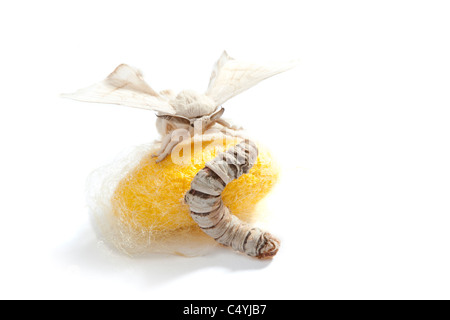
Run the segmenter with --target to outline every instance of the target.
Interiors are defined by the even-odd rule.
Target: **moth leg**
[[[165,159],[167,156],[179,142],[180,141],[172,140],[170,142],[162,153],[157,157],[156,162],[157,163],[158,163]]]
[[[165,135],[163,139],[162,140],[160,149],[158,150],[156,154],[151,154],[152,158],[157,157],[159,157],[167,147],[169,143],[171,140],[171,133],[170,133],[166,135]]]
[[[226,135],[224,132],[220,131],[215,131],[211,132],[208,132],[204,134],[200,135],[196,135],[192,137],[192,141],[194,142],[205,141],[212,141],[217,140],[220,138],[224,139],[225,137],[226,139]]]
[[[156,160],[156,163],[158,163],[165,159],[169,153],[171,153],[175,146],[185,139],[191,138],[190,137],[184,130],[180,129],[172,131],[170,135],[166,135],[169,137],[168,141],[165,145],[165,147],[160,149],[158,156]]]
[[[226,120],[222,118],[221,118],[216,121],[216,122],[224,127],[225,127],[232,130],[243,130],[243,127],[236,125],[233,124]]]
[[[245,132],[243,129],[238,131],[232,129],[228,129],[225,127],[223,127],[218,130],[222,133],[222,134],[229,137],[233,137],[240,138],[245,140],[249,138],[245,133]]]

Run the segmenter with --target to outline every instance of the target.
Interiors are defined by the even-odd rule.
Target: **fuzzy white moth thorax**
[[[204,94],[200,94],[192,90],[183,90],[177,95],[175,99],[170,100],[169,103],[175,110],[177,115],[183,116],[190,119],[195,118],[209,114],[215,111],[216,107],[215,101]]]

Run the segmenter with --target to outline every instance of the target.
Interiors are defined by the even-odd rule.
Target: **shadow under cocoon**
[[[158,286],[166,284],[186,275],[201,270],[219,268],[232,272],[250,270],[261,270],[269,266],[272,260],[261,260],[245,256],[227,248],[217,245],[211,245],[203,255],[192,257],[178,256],[166,253],[149,253],[133,256],[129,256],[108,246],[102,241],[98,240],[91,226],[86,226],[67,243],[55,252],[56,258],[64,265],[68,267],[76,267],[81,272],[96,276],[126,275],[127,280],[135,279],[135,285],[142,286]]]

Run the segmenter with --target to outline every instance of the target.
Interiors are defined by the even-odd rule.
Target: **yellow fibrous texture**
[[[149,233],[154,238],[169,232],[175,232],[195,228],[196,224],[191,217],[188,205],[184,203],[184,195],[190,188],[190,183],[198,171],[205,167],[205,163],[213,159],[221,152],[238,143],[235,139],[218,145],[213,142],[204,143],[196,153],[193,144],[191,146],[191,156],[184,159],[183,164],[179,164],[170,155],[160,163],[156,163],[155,158],[151,158],[151,153],[144,155],[139,164],[120,180],[111,198],[112,212],[118,223],[125,225],[129,229],[134,229]],[[227,185],[222,194],[222,198],[233,214],[245,221],[252,221],[256,204],[269,193],[276,182],[278,177],[278,170],[269,152],[260,146],[257,162],[250,171]],[[178,155],[183,154],[187,149],[179,149]]]

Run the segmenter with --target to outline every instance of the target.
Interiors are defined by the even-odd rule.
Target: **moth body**
[[[217,107],[214,101],[210,98],[204,94],[200,94],[193,90],[183,90],[177,95],[175,99],[168,102],[174,109],[177,115],[192,119],[200,117],[211,114],[215,111]]]

